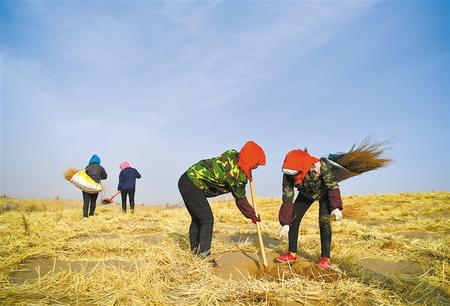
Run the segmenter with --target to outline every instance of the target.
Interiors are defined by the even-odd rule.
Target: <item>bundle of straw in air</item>
[[[359,174],[387,166],[392,162],[392,159],[383,157],[385,150],[390,148],[385,147],[390,144],[393,140],[377,141],[371,137],[367,137],[357,146],[356,144],[353,145],[349,152],[337,156],[334,161],[345,168],[355,173]]]
[[[81,170],[78,170],[74,168],[70,168],[68,169],[64,172],[64,176],[66,180],[70,182],[72,178],[75,174],[76,173],[80,171]]]

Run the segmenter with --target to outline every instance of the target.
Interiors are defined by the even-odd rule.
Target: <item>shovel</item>
[[[114,194],[111,198],[105,198],[102,202],[102,204],[108,204],[112,203],[114,198],[121,192],[119,190],[118,192]]]
[[[267,260],[265,252],[264,244],[263,240],[260,226],[259,222],[256,222],[257,231],[260,248],[261,254],[263,261],[263,269],[267,268],[268,267]],[[253,178],[251,177],[250,176],[249,180],[251,195],[251,199],[253,208],[255,212],[256,216],[258,216],[256,205],[255,196],[255,194],[253,182]]]

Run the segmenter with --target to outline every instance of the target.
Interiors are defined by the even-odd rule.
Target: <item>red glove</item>
[[[252,222],[256,224],[256,222],[261,222],[260,216],[258,215],[259,216],[253,215],[251,218]]]

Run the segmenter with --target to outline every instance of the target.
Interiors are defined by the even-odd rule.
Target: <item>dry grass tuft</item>
[[[351,206],[351,209],[346,209],[346,207],[344,207],[344,210],[345,218],[348,218],[356,220],[366,220],[371,219],[368,217],[367,210],[370,208],[368,207],[358,203]]]
[[[333,215],[327,215],[319,218],[319,222],[321,226],[327,226],[331,224],[332,222],[336,221],[336,217]]]
[[[24,214],[22,214],[22,220],[24,229],[24,233],[26,236],[30,236],[29,224]]]
[[[78,170],[74,168],[70,168],[68,169],[64,172],[64,176],[66,180],[70,182],[72,178],[76,173],[80,171],[81,170]]]
[[[371,137],[366,137],[358,146],[355,143],[350,150],[346,153],[337,157],[334,161],[350,171],[360,174],[369,171],[388,166],[388,165],[392,163],[392,159],[383,157],[384,154],[388,147],[392,142],[391,140],[379,141],[375,140]]]
[[[402,244],[393,240],[389,240],[384,242],[383,243],[381,246],[382,249],[396,250],[400,250],[402,248]]]

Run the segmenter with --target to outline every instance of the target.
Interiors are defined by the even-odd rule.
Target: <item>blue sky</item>
[[[2,1],[0,5],[1,47],[1,194],[17,197],[48,197],[81,198],[81,192],[64,180],[62,174],[67,167],[83,167],[94,152],[100,156],[109,176],[105,183],[108,193],[112,193],[117,185],[120,161],[127,160],[144,175],[137,185],[137,201],[148,203],[178,203],[182,201],[177,189],[178,177],[192,164],[201,159],[216,156],[231,148],[239,149],[247,140],[254,140],[265,149],[268,165],[253,172],[257,196],[281,196],[281,164],[288,150],[307,146],[312,154],[324,156],[331,152],[344,151],[368,135],[382,140],[393,136],[397,139],[388,153],[395,161],[390,167],[361,175],[340,184],[344,194],[440,191],[450,191],[449,174],[449,1],[443,1],[189,1]]]

